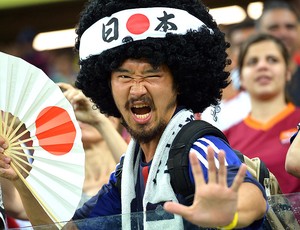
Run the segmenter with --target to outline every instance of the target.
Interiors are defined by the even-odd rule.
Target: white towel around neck
[[[170,147],[175,137],[181,128],[184,125],[194,119],[193,113],[188,110],[184,109],[176,113],[167,126],[161,137],[155,152],[154,158],[153,158],[146,185],[143,201],[143,209],[144,213],[143,222],[145,230],[153,229],[155,230],[162,229],[166,230],[176,226],[178,230],[183,229],[183,222],[181,216],[174,215],[174,219],[169,219],[150,221],[146,221],[146,207],[148,203],[156,204],[160,202],[171,201],[178,202],[170,183],[170,177],[169,173],[166,173],[167,169],[167,161]],[[122,215],[122,229],[131,229],[131,222],[129,213],[131,213],[131,202],[136,196],[135,186],[137,179],[138,168],[140,164],[140,157],[141,151],[140,149],[138,155],[135,159],[134,154],[137,143],[132,139],[127,149],[125,156],[122,175],[121,188]],[[159,206],[157,211],[159,211],[160,207]]]

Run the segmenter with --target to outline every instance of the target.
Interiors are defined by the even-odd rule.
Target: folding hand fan
[[[4,137],[9,142],[9,147],[4,153],[12,158],[12,166],[24,183],[28,188],[54,222],[60,222],[69,220],[72,216],[80,200],[81,196],[84,177],[84,152],[81,140],[81,132],[72,107],[59,88],[44,72],[30,64],[19,58],[0,52],[0,135]]]

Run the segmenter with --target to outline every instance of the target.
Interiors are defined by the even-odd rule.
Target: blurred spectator
[[[251,112],[244,120],[224,131],[232,147],[238,149],[249,158],[258,157],[264,162],[269,169],[277,178],[281,188],[284,193],[300,192],[300,181],[288,174],[285,170],[285,160],[287,151],[289,147],[289,141],[291,136],[296,130],[296,125],[299,121],[300,113],[300,108],[295,107],[293,104],[286,101],[285,90],[286,83],[291,74],[289,67],[289,54],[284,44],[277,38],[267,34],[258,34],[248,40],[242,47],[238,60],[240,71],[241,86],[248,91],[251,101]]]
[[[79,206],[80,206],[89,199],[96,194],[103,185],[108,182],[109,176],[115,169],[116,164],[119,162],[119,159],[124,152],[125,154],[126,146],[123,150],[121,147],[125,142],[119,143],[115,143],[116,146],[120,146],[120,150],[117,154],[117,161],[114,157],[111,147],[108,143],[99,132],[96,128],[89,124],[79,121],[80,126],[82,134],[82,141],[84,146],[86,163],[85,172],[85,178],[84,182],[82,198]],[[119,124],[119,120],[112,118],[106,118],[103,114],[103,118],[109,122],[113,124],[112,128],[117,128]],[[103,131],[107,132],[111,132],[115,130],[108,129]]]
[[[53,81],[57,83],[59,82],[63,82],[71,84],[74,84],[78,71],[78,64],[76,58],[75,60],[75,55],[72,49],[58,49],[60,50],[55,50],[50,52],[51,54],[51,59],[49,63],[49,76]]]
[[[292,72],[292,76],[290,80],[287,85],[287,93],[291,101],[298,106],[300,106],[300,66],[295,60],[294,56],[299,48],[299,16],[297,12],[294,7],[285,1],[276,0],[272,1],[266,1],[264,7],[263,12],[261,16],[257,21],[257,28],[259,32],[269,33],[279,38],[286,46],[290,54],[290,67]]]
[[[86,201],[97,193],[102,186],[107,183],[110,175],[115,169],[116,164],[119,162],[121,155],[126,152],[127,144],[118,131],[119,131],[120,123],[119,119],[112,117],[109,118],[102,114],[97,110],[93,111],[97,119],[95,118],[87,117],[86,109],[88,110],[92,110],[92,104],[88,98],[80,91],[69,84],[63,83],[59,83],[59,85],[66,97],[74,107],[75,114],[81,128],[83,145],[86,157],[85,178],[83,189],[83,194],[80,206]],[[98,125],[90,124],[92,122]],[[92,121],[87,120],[88,118],[92,120]]]
[[[299,38],[298,44],[298,48],[293,57],[295,62],[299,65],[300,65],[300,40]],[[298,29],[298,36],[300,39],[300,29]],[[298,28],[300,28],[300,20],[298,23]]]
[[[239,52],[240,47],[242,44],[248,37],[256,32],[254,25],[254,20],[247,19],[240,23],[232,25],[225,31],[227,38],[230,44],[228,51],[229,58],[231,59],[231,65],[226,68],[230,73],[231,82],[223,91],[222,99],[220,103],[219,107],[209,107],[202,113],[201,118],[202,119],[209,122],[220,129],[224,130],[228,128],[237,123],[247,116],[250,110],[250,101],[248,93],[241,89],[240,90],[239,76],[239,72],[237,68],[237,59]]]
[[[35,30],[29,27],[22,30],[21,30],[16,39],[16,53],[13,55],[20,57],[30,63],[34,65],[44,71],[47,75],[49,74],[48,69],[48,56],[46,52],[44,52],[36,51],[33,47],[33,40],[36,34]]]
[[[297,51],[294,57],[295,62],[299,65],[300,65],[300,50],[298,51]],[[300,35],[299,34],[299,36],[300,36]]]
[[[231,25],[229,27],[226,34],[227,38],[230,43],[230,47],[228,51],[229,56],[231,60],[230,70],[231,74],[231,78],[233,82],[233,87],[238,90],[240,89],[239,70],[238,72],[237,65],[237,60],[239,53],[240,48],[244,41],[247,39],[256,32],[255,26],[255,22],[252,20],[247,18],[243,21],[239,23]]]

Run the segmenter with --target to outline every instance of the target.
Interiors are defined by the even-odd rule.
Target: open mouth
[[[268,83],[273,79],[267,76],[261,76],[257,78],[256,81],[261,84],[266,84]]]
[[[132,113],[138,118],[140,119],[144,119],[148,117],[151,111],[151,110],[150,106],[149,106],[145,104],[141,104],[139,105],[134,105],[131,109]]]

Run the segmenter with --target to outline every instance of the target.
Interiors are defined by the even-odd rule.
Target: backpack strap
[[[171,179],[171,184],[175,194],[180,194],[184,196],[186,201],[188,205],[192,205],[195,189],[195,187],[190,178],[188,169],[189,165],[189,159],[188,155],[193,144],[196,140],[205,135],[211,135],[216,136],[222,139],[228,143],[227,139],[223,132],[218,129],[209,123],[205,121],[201,120],[196,120],[190,122],[183,126],[175,138],[170,149],[167,164]]]
[[[258,157],[252,158],[251,159],[248,157],[244,155],[238,150],[234,149],[234,151],[239,158],[240,158],[241,162],[245,163],[247,165],[247,169],[254,178],[259,181],[261,185],[265,187],[265,178],[270,178],[270,173],[264,162],[259,159]]]

